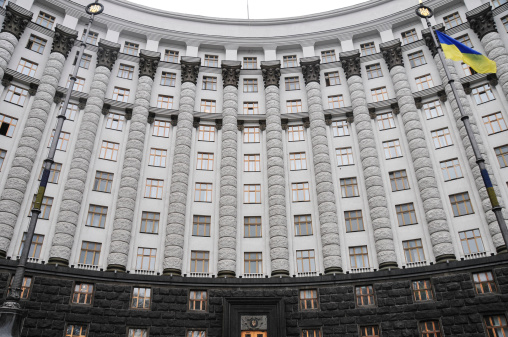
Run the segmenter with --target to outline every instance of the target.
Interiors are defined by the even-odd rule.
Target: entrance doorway
[[[267,331],[242,331],[241,333],[241,337],[267,337]]]

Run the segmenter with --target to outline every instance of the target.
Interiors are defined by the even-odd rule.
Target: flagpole
[[[483,158],[477,142],[474,135],[470,122],[469,117],[465,112],[457,91],[454,80],[449,72],[444,54],[441,46],[436,37],[435,29],[433,28],[429,19],[432,15],[430,8],[423,6],[420,0],[420,7],[417,8],[417,15],[426,19],[427,25],[431,32],[432,39],[437,50],[450,86],[454,95],[456,101],[461,115],[461,119],[464,124],[467,135],[469,139],[478,165],[492,206],[492,210],[496,217],[498,223],[507,249],[508,249],[508,229],[502,213],[502,209],[499,203],[488,172]],[[427,10],[423,12],[421,9]]]

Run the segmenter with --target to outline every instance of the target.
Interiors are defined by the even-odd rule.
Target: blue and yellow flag
[[[480,53],[472,49],[447,35],[437,30],[437,34],[446,58],[456,61],[461,61],[466,64],[467,64],[478,73],[496,73],[496,63]]]

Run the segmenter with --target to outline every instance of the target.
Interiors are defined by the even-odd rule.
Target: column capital
[[[225,60],[221,62],[222,74],[223,83],[223,87],[232,86],[238,88],[239,77],[240,73],[241,66],[241,61],[237,61]]]
[[[78,35],[78,32],[74,30],[59,24],[57,24],[55,30],[55,34],[53,40],[52,48],[51,52],[57,52],[62,54],[66,58],[71,50]]]
[[[148,76],[153,80],[161,57],[161,53],[141,49],[139,54],[140,58],[139,63],[139,77]]]
[[[320,56],[314,56],[312,57],[300,58],[300,63],[302,70],[303,75],[306,85],[312,82],[320,83]]]
[[[98,44],[97,61],[97,67],[103,66],[111,70],[118,57],[118,53],[120,50],[121,45],[107,40],[101,39]]]
[[[33,16],[33,13],[9,1],[6,7],[5,17],[2,28],[1,32],[8,32],[12,34],[19,40],[24,31],[31,20]]]
[[[382,53],[384,59],[388,66],[389,70],[396,66],[403,66],[403,61],[401,43],[400,39],[397,39],[380,44],[380,49]]]
[[[466,13],[466,17],[470,24],[470,28],[477,34],[480,40],[489,33],[493,32],[497,32],[497,28],[494,20],[491,6],[488,2]]]
[[[433,57],[434,57],[438,54],[437,48],[434,43],[432,35],[431,36],[432,32],[430,28],[427,28],[422,31],[422,36]],[[445,28],[443,24],[439,24],[433,27],[438,31],[444,32]]]
[[[260,65],[264,82],[265,88],[272,85],[279,87],[280,78],[281,74],[281,63],[279,59],[274,61],[261,61]]]
[[[352,50],[354,51],[344,52],[339,54],[340,60],[345,73],[347,79],[353,76],[361,76],[360,57],[360,52],[357,50]]]
[[[186,82],[191,82],[196,85],[199,72],[200,65],[202,60],[198,57],[181,56],[181,78],[182,84]]]

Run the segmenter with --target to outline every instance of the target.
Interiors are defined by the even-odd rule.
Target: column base
[[[397,269],[401,269],[398,266],[397,262],[384,262],[379,265],[379,270]]]
[[[337,274],[341,274],[343,273],[343,269],[340,267],[328,267],[330,268],[326,268],[324,272],[326,274],[324,275]]]
[[[172,268],[167,268],[163,270],[163,275],[177,276],[181,276],[181,270]]]
[[[0,259],[6,259],[6,252],[1,250],[0,251]]]
[[[436,257],[436,263],[445,263],[451,261],[456,261],[456,258],[454,254],[446,254],[444,255],[443,255]]]
[[[218,278],[235,278],[236,275],[234,271],[224,270],[223,271],[219,271],[217,275]]]
[[[6,304],[4,302],[4,306],[0,307],[0,336],[5,337],[20,337],[22,329],[23,324],[23,320],[25,315],[24,311],[18,308],[12,308],[5,306]]]
[[[114,264],[110,264],[112,265],[108,265],[106,271],[111,272],[126,272],[126,267],[122,265]]]
[[[52,257],[51,259],[50,257],[47,264],[52,265],[57,265],[68,266],[69,264],[68,260],[61,258],[56,257]]]
[[[272,279],[274,277],[289,277],[289,271],[285,270],[275,270],[273,271],[272,271],[271,275]]]
[[[505,245],[497,247],[496,246],[496,250],[497,254],[501,254],[508,253],[507,246]]]

